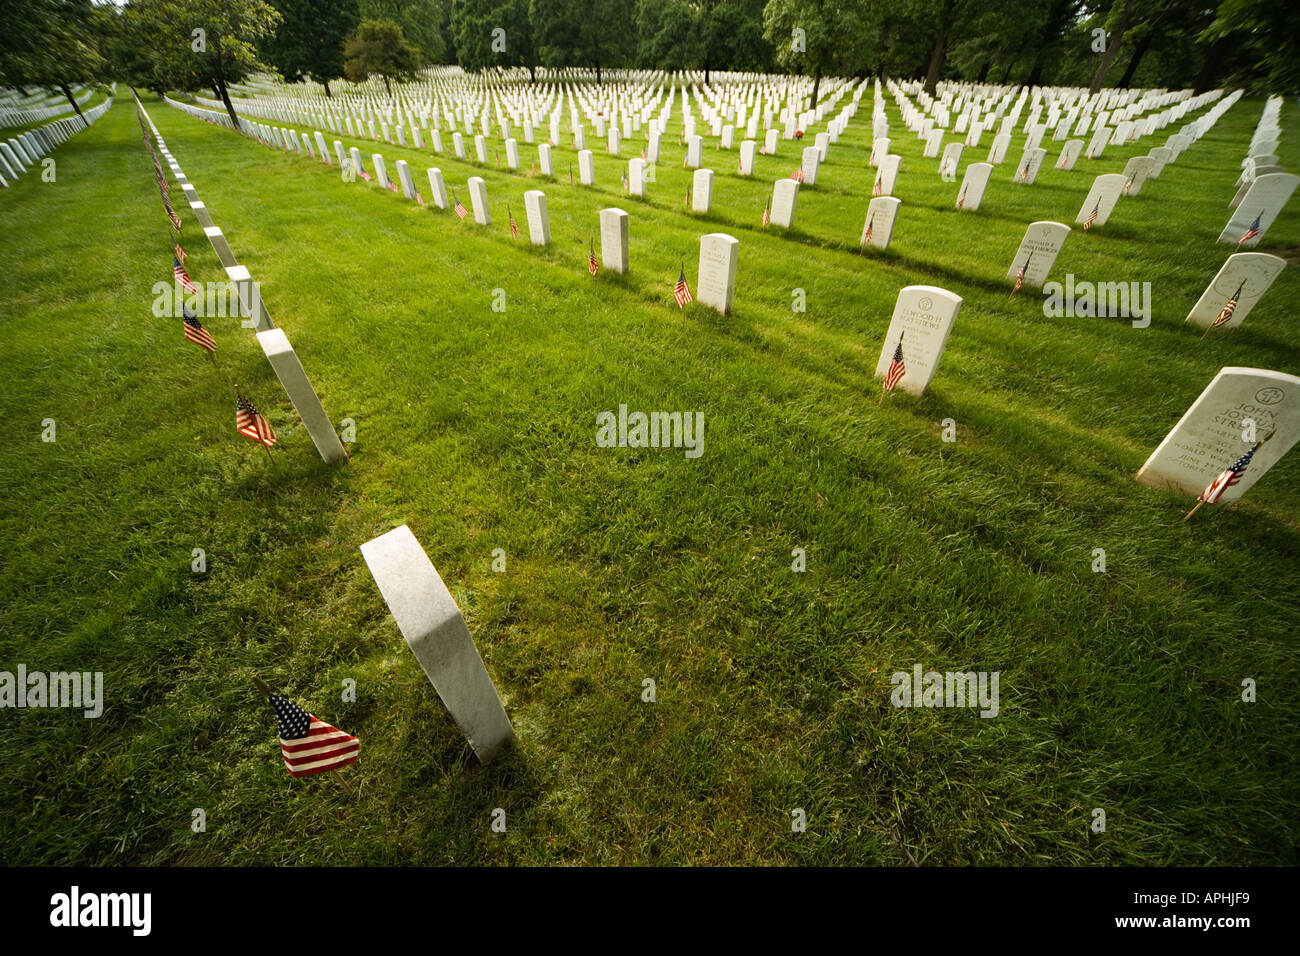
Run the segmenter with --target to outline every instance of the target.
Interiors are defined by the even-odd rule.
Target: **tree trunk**
[[[1222,37],[1212,42],[1205,50],[1205,60],[1193,83],[1194,93],[1198,95],[1213,88],[1215,77],[1224,60],[1224,56],[1227,46]]]
[[[981,84],[985,82],[991,67],[991,60],[985,60],[979,72],[976,82]]]
[[[938,30],[930,57],[924,89],[929,95],[934,96],[937,90],[937,83],[942,71],[946,58],[949,32],[952,24],[954,0],[943,0],[940,11]]]
[[[532,83],[536,84],[537,80],[536,75],[536,63],[529,63],[528,67],[530,74],[530,79]]]
[[[1155,38],[1156,32],[1153,27],[1138,42],[1127,67],[1117,86],[1121,88],[1128,88],[1141,60],[1152,44]]]
[[[332,94],[330,90],[329,84],[329,80],[327,78],[323,83],[325,93],[328,98],[332,98]]]
[[[1130,8],[1133,0],[1125,0],[1111,37],[1107,37],[1107,47],[1101,58],[1089,91],[1095,94],[1101,89],[1106,74],[1116,58],[1121,48],[1124,33],[1128,25]]]
[[[242,126],[237,115],[230,98],[225,83],[224,78],[219,73],[216,80],[219,87],[220,97],[237,131],[242,130]]]
[[[85,124],[85,118],[80,109],[69,87],[66,83],[60,83],[60,88],[69,101],[77,115]]]
[[[386,94],[391,98],[391,88],[389,78],[386,74],[382,74],[384,81],[386,90]]]
[[[822,72],[820,64],[815,70],[811,104],[815,110],[818,99],[818,94]]]

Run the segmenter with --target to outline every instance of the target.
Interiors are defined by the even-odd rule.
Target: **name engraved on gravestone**
[[[960,297],[947,290],[930,286],[908,286],[901,290],[882,346],[875,377],[884,379],[901,335],[903,340],[905,374],[897,384],[902,390],[914,395],[921,395],[931,382],[962,301]]]
[[[1008,281],[1014,282],[1021,268],[1025,268],[1024,284],[1033,287],[1043,287],[1071,229],[1068,225],[1052,221],[1038,221],[1029,225],[1011,262],[1006,277]]]

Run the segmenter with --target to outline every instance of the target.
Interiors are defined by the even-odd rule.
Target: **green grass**
[[[1262,102],[1245,100],[1099,230],[1069,237],[1054,276],[1152,282],[1156,310],[1149,330],[1120,319],[1045,319],[1035,294],[1008,299],[1004,274],[1029,220],[1072,221],[1094,176],[1163,141],[1162,135],[1013,187],[1018,134],[978,213],[956,213],[955,196],[889,103],[903,207],[888,254],[857,251],[869,191],[870,95],[811,188],[802,189],[793,232],[757,227],[772,181],[797,165],[791,142],[740,180],[734,152],[716,158],[713,215],[683,213],[687,177],[671,126],[648,201],[620,197],[620,163],[596,144],[597,188],[567,186],[572,150],[559,147],[547,193],[554,245],[540,252],[508,234],[506,201],[521,224],[528,176],[345,138],[389,162],[406,157],[427,199],[426,166],[437,164],[467,204],[466,176],[486,177],[495,222],[486,230],[193,120],[150,99],[150,115],[297,350],[332,419],[357,421],[352,464],[326,470],[250,334],[232,319],[207,321],[221,348],[215,373],[172,321],[151,316],[152,284],[171,277],[163,214],[129,98],[58,150],[58,183],[27,177],[1,196],[0,407],[12,441],[0,464],[0,668],[104,670],[108,706],[98,721],[70,711],[0,710],[0,843],[6,863],[369,864],[1293,864],[1297,862],[1296,654],[1300,455],[1282,459],[1240,504],[1179,521],[1190,501],[1132,482],[1145,458],[1222,365],[1300,371],[1294,316],[1300,272],[1288,268],[1238,331],[1202,338],[1182,320],[1231,249],[1214,243]],[[358,552],[360,543],[408,522],[459,602],[520,737],[509,756],[480,769],[404,644]],[[898,289],[913,282],[943,285],[966,300],[930,390],[878,404],[873,370]],[[253,673],[363,741],[351,800],[329,779],[289,780],[279,761],[273,716],[248,679]],[[915,665],[1001,672],[1001,716],[889,707],[889,674]],[[622,402],[641,410],[704,410],[705,454],[596,447],[595,415]],[[734,315],[674,306],[670,292],[683,258],[693,289],[699,235],[727,230],[742,242]],[[631,212],[631,275],[585,275],[585,251],[608,204]],[[275,464],[233,429],[233,378],[268,415],[284,439]],[[225,278],[175,189],[196,280]],[[1300,216],[1282,215],[1261,247],[1295,259]],[[1281,162],[1300,166],[1300,147],[1284,135]],[[1244,677],[1259,681],[1258,703],[1239,700]],[[207,549],[209,572],[190,573],[194,547]],[[1092,808],[1106,809],[1108,832],[1090,834]],[[807,573],[789,570],[794,547],[808,549]],[[807,833],[790,833],[794,807],[808,811]],[[57,443],[39,441],[43,418],[57,420]],[[357,703],[339,701],[344,678],[357,680]],[[495,807],[507,809],[507,833],[489,830]],[[1108,573],[1090,571],[1096,547],[1107,549]],[[939,440],[946,417],[958,421],[956,444]],[[207,810],[207,832],[190,831],[194,807]],[[792,289],[806,289],[807,313],[791,311]],[[657,681],[658,702],[640,701],[645,677]],[[491,571],[492,549],[507,551],[507,573]]]

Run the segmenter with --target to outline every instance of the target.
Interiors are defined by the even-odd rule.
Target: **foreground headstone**
[[[881,379],[885,377],[901,336],[904,355],[905,374],[897,384],[902,390],[914,395],[921,395],[931,382],[962,301],[960,297],[947,290],[930,286],[908,286],[901,290],[882,347],[875,376]]]
[[[792,227],[798,197],[799,183],[789,178],[785,178],[776,181],[774,185],[770,220],[772,224],[785,228]]]
[[[616,208],[607,208],[600,211],[602,263],[604,268],[619,274],[626,274],[629,269],[629,216],[624,210]]]
[[[1126,176],[1120,173],[1099,175],[1095,179],[1081,207],[1075,221],[1086,229],[1104,226],[1123,193],[1124,188],[1128,181]]]
[[[1216,241],[1236,243],[1239,248],[1250,248],[1258,245],[1300,182],[1300,176],[1280,172],[1260,175],[1253,182]]]
[[[360,551],[403,637],[437,693],[480,760],[485,765],[515,736],[509,720],[455,601],[408,526],[403,525],[362,545]]]
[[[272,329],[257,334],[257,339],[267,359],[305,426],[323,460],[328,464],[337,464],[348,460],[342,444],[321,404],[283,330]]]
[[[696,301],[714,308],[722,314],[728,314],[733,302],[737,270],[739,241],[730,235],[718,233],[701,236],[698,266]]]
[[[860,240],[860,247],[869,247],[883,251],[888,248],[898,211],[901,206],[901,200],[890,196],[875,197],[870,201]]]
[[[1220,371],[1148,459],[1136,476],[1138,483],[1198,497],[1214,479],[1250,449],[1256,440],[1273,437],[1259,448],[1238,483],[1225,489],[1219,503],[1235,501],[1243,495],[1300,439],[1300,377],[1276,371],[1241,367],[1225,367]]]
[[[1051,221],[1039,221],[1030,224],[1012,260],[1007,273],[1007,280],[1014,282],[1023,267],[1025,271],[1023,285],[1040,288],[1044,285],[1071,229],[1067,224]]]
[[[1217,328],[1226,329],[1239,325],[1285,267],[1286,260],[1267,253],[1248,252],[1234,254],[1229,257],[1189,314],[1186,320],[1202,328],[1211,328],[1231,302],[1231,310]]]
[[[544,193],[538,190],[529,190],[524,193],[525,210],[531,244],[546,247],[550,242],[549,217]]]

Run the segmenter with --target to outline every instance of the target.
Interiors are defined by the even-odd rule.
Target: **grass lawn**
[[[164,216],[129,96],[58,150],[58,183],[27,176],[0,196],[0,408],[13,440],[0,463],[0,670],[103,670],[107,703],[97,721],[70,710],[0,710],[0,849],[7,864],[1296,864],[1300,800],[1296,745],[1300,452],[1281,460],[1240,504],[1179,521],[1190,500],[1136,485],[1134,472],[1220,368],[1237,364],[1300,373],[1300,268],[1288,268],[1238,331],[1206,336],[1182,321],[1231,249],[1215,243],[1263,100],[1244,100],[1102,228],[1070,235],[1052,278],[1152,283],[1152,327],[1117,319],[1048,319],[1031,289],[1008,301],[1005,273],[1029,220],[1072,221],[1093,178],[1162,142],[1176,127],[1062,173],[1053,142],[1036,186],[1013,186],[1020,132],[975,214],[953,209],[959,183],[945,183],[888,100],[903,207],[887,254],[858,251],[870,185],[870,92],[785,232],[759,223],[773,180],[795,170],[795,143],[760,158],[752,181],[735,176],[737,153],[704,152],[716,171],[712,215],[687,214],[676,106],[648,200],[621,197],[620,166],[643,145],[632,139],[619,160],[596,148],[596,188],[568,186],[572,149],[555,149],[555,182],[345,137],[344,144],[409,162],[423,194],[435,163],[468,206],[467,176],[486,178],[494,223],[487,229],[197,121],[150,98],[144,105],[298,352],[333,421],[356,420],[351,465],[325,469],[250,333],[234,319],[204,320],[221,347],[213,370],[172,320],[152,316],[153,283],[171,280]],[[520,738],[509,756],[480,769],[402,640],[357,549],[365,540],[408,522],[461,606]],[[877,404],[876,360],[899,288],[920,282],[949,288],[965,300],[930,390]],[[253,674],[363,741],[352,800],[328,777],[291,781],[280,762],[273,714],[249,680]],[[891,708],[891,673],[924,669],[1000,671],[1001,714]],[[705,451],[598,448],[595,416],[623,403],[635,410],[703,411]],[[720,230],[741,240],[734,314],[671,301],[681,261],[694,290],[699,235]],[[587,276],[587,246],[610,204],[631,213],[631,274]],[[233,429],[235,380],[281,433],[275,464]],[[225,279],[175,187],[194,279]],[[553,245],[528,245],[522,193],[546,190]],[[1294,201],[1259,247],[1295,260],[1300,236]],[[1300,140],[1284,134],[1280,162],[1300,167]],[[1258,680],[1258,703],[1240,701],[1245,677]],[[807,833],[791,833],[792,809],[807,811]],[[208,572],[191,572],[193,548],[206,549]],[[1106,833],[1090,833],[1093,808],[1106,810]],[[1286,104],[1281,128],[1300,128],[1297,106]],[[791,571],[793,548],[807,549],[807,572]],[[492,809],[506,809],[507,832],[491,832]],[[956,419],[958,441],[941,441],[942,419]],[[1092,572],[1093,548],[1106,549],[1107,573]],[[43,419],[57,421],[57,442],[40,441]],[[340,701],[343,680],[356,680],[357,702]],[[641,701],[643,679],[657,682],[657,702]],[[507,202],[524,235],[510,238]]]

